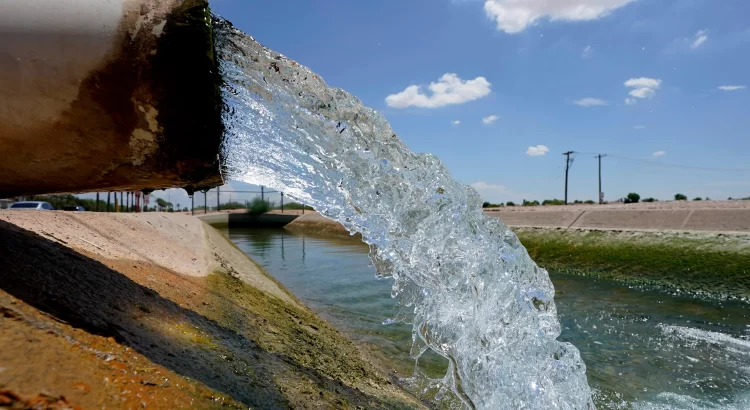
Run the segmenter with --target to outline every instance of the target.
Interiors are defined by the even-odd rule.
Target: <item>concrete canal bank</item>
[[[671,292],[689,293],[714,298],[750,298],[750,223],[750,208],[721,209],[701,208],[695,209],[625,209],[621,206],[608,208],[568,209],[564,207],[537,208],[485,212],[487,216],[501,217],[514,231],[537,263],[550,271],[611,279],[634,285],[661,288]],[[314,213],[297,218],[284,227],[288,230],[308,234],[347,238],[352,236],[340,225]],[[680,226],[689,226],[697,229],[681,229]]]
[[[39,400],[86,408],[272,408],[419,408],[424,407],[361,355],[355,345],[307,308],[220,234],[194,217],[170,214],[115,214],[0,211],[0,347],[0,395],[21,408]]]

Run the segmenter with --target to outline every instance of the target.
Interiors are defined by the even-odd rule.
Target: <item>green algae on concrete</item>
[[[264,377],[274,380],[275,385],[284,387],[282,393],[294,408],[314,408],[329,406],[336,408],[365,408],[402,409],[425,408],[420,402],[398,387],[364,360],[353,343],[308,309],[295,306],[260,291],[225,273],[214,273],[207,278],[207,286],[212,296],[210,318],[220,324],[237,332],[245,338],[254,342],[252,349],[257,362],[252,367],[264,373]]]
[[[541,266],[552,272],[576,274],[611,279],[630,284],[688,293],[711,298],[730,299],[750,299],[750,238],[746,235],[701,234],[693,233],[667,233],[624,231],[559,230],[527,228],[516,228],[514,230],[532,258]]]

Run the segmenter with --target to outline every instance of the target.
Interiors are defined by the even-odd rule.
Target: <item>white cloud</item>
[[[660,157],[666,155],[666,152],[664,151],[657,151],[652,154],[655,157]]]
[[[451,124],[456,125],[458,125],[462,122],[459,120],[455,120],[451,122],[453,123]]]
[[[690,47],[693,49],[695,49],[699,47],[708,39],[707,32],[706,30],[701,30],[696,33],[696,34],[694,39]]]
[[[487,125],[494,123],[499,117],[496,115],[492,115],[482,118],[482,122]]]
[[[522,32],[528,27],[535,24],[541,19],[547,18],[551,21],[585,21],[594,20],[604,17],[614,10],[636,0],[486,0],[484,7],[486,15],[496,22],[498,30],[511,34]]]
[[[629,95],[633,97],[644,99],[642,98],[649,98],[653,97],[654,94],[655,96],[655,90],[651,88],[645,87],[640,87],[642,88],[637,88],[630,91]]]
[[[642,77],[640,78],[632,78],[626,81],[624,84],[627,87],[632,87],[639,88],[643,87],[648,88],[652,88],[656,89],[660,87],[661,83],[661,80]]]
[[[535,146],[529,146],[526,152],[527,155],[532,156],[544,156],[549,150],[548,146],[542,145],[537,145]]]
[[[588,97],[579,100],[573,101],[574,104],[585,107],[598,106],[605,106],[609,104],[605,101],[600,99]]]
[[[424,108],[437,108],[453,104],[460,104],[475,100],[487,96],[490,92],[491,83],[487,81],[484,77],[478,77],[472,80],[462,80],[456,74],[450,73],[446,73],[436,82],[431,83],[428,88],[431,92],[431,95],[423,94],[420,89],[422,87],[415,85],[409,86],[403,91],[399,93],[387,96],[385,100],[388,106],[395,108],[406,108],[412,106]]]
[[[660,88],[662,81],[658,79],[655,79],[642,77],[640,78],[631,78],[624,83],[625,87],[631,88],[629,95],[634,98],[626,98],[625,102],[629,105],[632,105],[636,103],[636,98],[641,99],[650,98],[655,95],[656,90]]]
[[[642,130],[646,129],[646,126],[641,125],[637,125],[633,127],[634,129],[638,130]]]
[[[743,85],[726,85],[724,86],[720,86],[717,88],[723,91],[734,91],[743,89],[747,88]]]
[[[586,58],[590,56],[593,52],[592,46],[591,45],[587,45],[584,49],[582,53],[582,57]]]

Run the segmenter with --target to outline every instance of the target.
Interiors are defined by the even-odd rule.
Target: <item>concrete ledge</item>
[[[510,227],[526,227],[576,229],[688,231],[742,233],[750,233],[750,208],[719,209],[715,208],[695,209],[605,209],[591,207],[587,209],[571,209],[565,210],[540,208],[518,210],[504,209],[485,212],[487,216],[500,218]]]
[[[212,226],[217,227],[242,228],[282,228],[296,219],[299,215],[291,214],[272,214],[252,215],[245,213],[214,213],[216,214],[196,215],[199,219]]]

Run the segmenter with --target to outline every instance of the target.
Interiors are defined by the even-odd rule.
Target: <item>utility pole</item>
[[[99,192],[97,192],[96,195],[96,202],[95,211],[98,212],[99,212]]]
[[[599,183],[598,187],[599,197],[599,204],[603,204],[603,196],[601,182],[601,161],[602,157],[606,157],[608,155],[604,154],[600,154],[594,157],[598,159],[598,179]]]
[[[568,176],[570,164],[570,155],[576,153],[573,151],[568,151],[568,152],[561,154],[566,156],[566,160],[565,179],[565,195],[564,202],[567,206],[568,202]]]
[[[220,212],[220,187],[217,187],[217,212]]]

